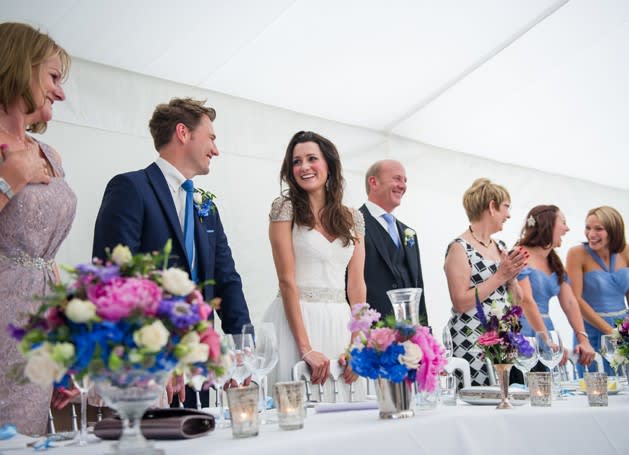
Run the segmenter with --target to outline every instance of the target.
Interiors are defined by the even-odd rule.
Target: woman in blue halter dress
[[[610,334],[616,326],[616,320],[624,318],[627,313],[627,302],[629,298],[629,249],[626,245],[624,223],[620,214],[613,207],[603,206],[589,211],[586,218],[585,234],[588,241],[569,250],[567,260],[567,269],[574,292],[578,299],[585,321],[585,329],[594,348],[600,352],[601,335]],[[606,373],[610,376],[613,372],[608,362],[604,360]]]
[[[561,245],[561,238],[569,230],[563,213],[555,205],[539,205],[530,210],[527,216],[518,245],[525,248],[530,254],[528,265],[518,276],[523,295],[522,306],[524,314],[521,320],[523,336],[535,336],[536,332],[555,330],[553,323],[549,315],[549,300],[556,296],[575,334],[574,350],[579,356],[579,364],[589,365],[594,358],[595,352],[588,339],[577,300],[568,282],[568,278],[561,260],[554,249]],[[568,358],[566,352],[563,362]]]

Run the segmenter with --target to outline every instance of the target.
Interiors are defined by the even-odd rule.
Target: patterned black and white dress
[[[480,322],[476,314],[476,307],[464,313],[456,312],[453,307],[451,317],[448,324],[453,342],[454,356],[465,359],[470,365],[472,385],[489,385],[489,378],[485,362],[482,356],[482,351],[474,344],[480,333],[478,330]],[[488,279],[496,273],[500,262],[486,259],[471,245],[462,238],[457,238],[448,245],[448,250],[456,242],[460,244],[466,252],[471,270],[470,288],[474,288]],[[493,303],[499,307],[503,307],[508,304],[507,299],[508,292],[507,283],[497,288],[489,297],[482,302],[486,314],[490,309]],[[498,248],[502,251],[506,251],[506,245],[501,241],[497,241]]]

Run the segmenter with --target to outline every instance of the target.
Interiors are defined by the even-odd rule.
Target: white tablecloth
[[[220,429],[204,437],[191,440],[156,442],[156,446],[165,450],[167,454],[187,455],[209,453],[215,454],[246,455],[265,453],[276,455],[288,454],[313,455],[344,453],[375,454],[385,455],[405,453],[414,455],[423,454],[535,454],[629,454],[629,391],[609,397],[609,406],[602,408],[588,408],[586,397],[582,395],[571,397],[564,401],[554,401],[551,408],[534,408],[527,405],[504,411],[496,410],[494,406],[472,406],[463,404],[455,407],[441,407],[428,411],[417,411],[414,418],[392,421],[380,420],[376,410],[370,410],[319,414],[309,413],[303,430],[281,431],[276,424],[262,426],[258,437],[236,440],[232,438],[230,429]],[[93,455],[108,452],[111,442],[92,443],[86,448],[68,447],[48,450],[50,454],[60,453]],[[25,437],[0,442],[0,453],[33,453],[32,449],[24,450]]]

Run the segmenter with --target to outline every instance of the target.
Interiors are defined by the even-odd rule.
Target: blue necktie
[[[400,244],[400,239],[395,220],[394,216],[389,213],[382,214],[382,216],[385,220],[387,224],[387,228],[388,232],[392,239],[395,245],[399,248]]]
[[[185,180],[181,186],[186,192],[185,216],[184,219],[184,243],[191,273],[190,277],[192,281],[197,282],[197,272],[194,259],[194,205],[193,201],[194,185],[191,180]]]

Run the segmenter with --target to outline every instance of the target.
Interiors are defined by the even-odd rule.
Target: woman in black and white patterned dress
[[[452,304],[452,315],[448,323],[454,346],[454,357],[464,358],[470,365],[472,385],[489,385],[489,378],[482,352],[475,345],[479,332],[480,322],[476,314],[475,299],[475,287],[487,313],[493,304],[503,308],[506,304],[508,292],[512,293],[513,298],[517,303],[521,298],[521,290],[516,278],[518,274],[527,264],[528,253],[518,248],[508,253],[504,242],[492,240],[491,235],[502,230],[503,225],[510,216],[510,197],[508,191],[503,187],[482,178],[474,181],[471,187],[464,193],[463,204],[470,223],[469,228],[448,245],[444,267]]]

